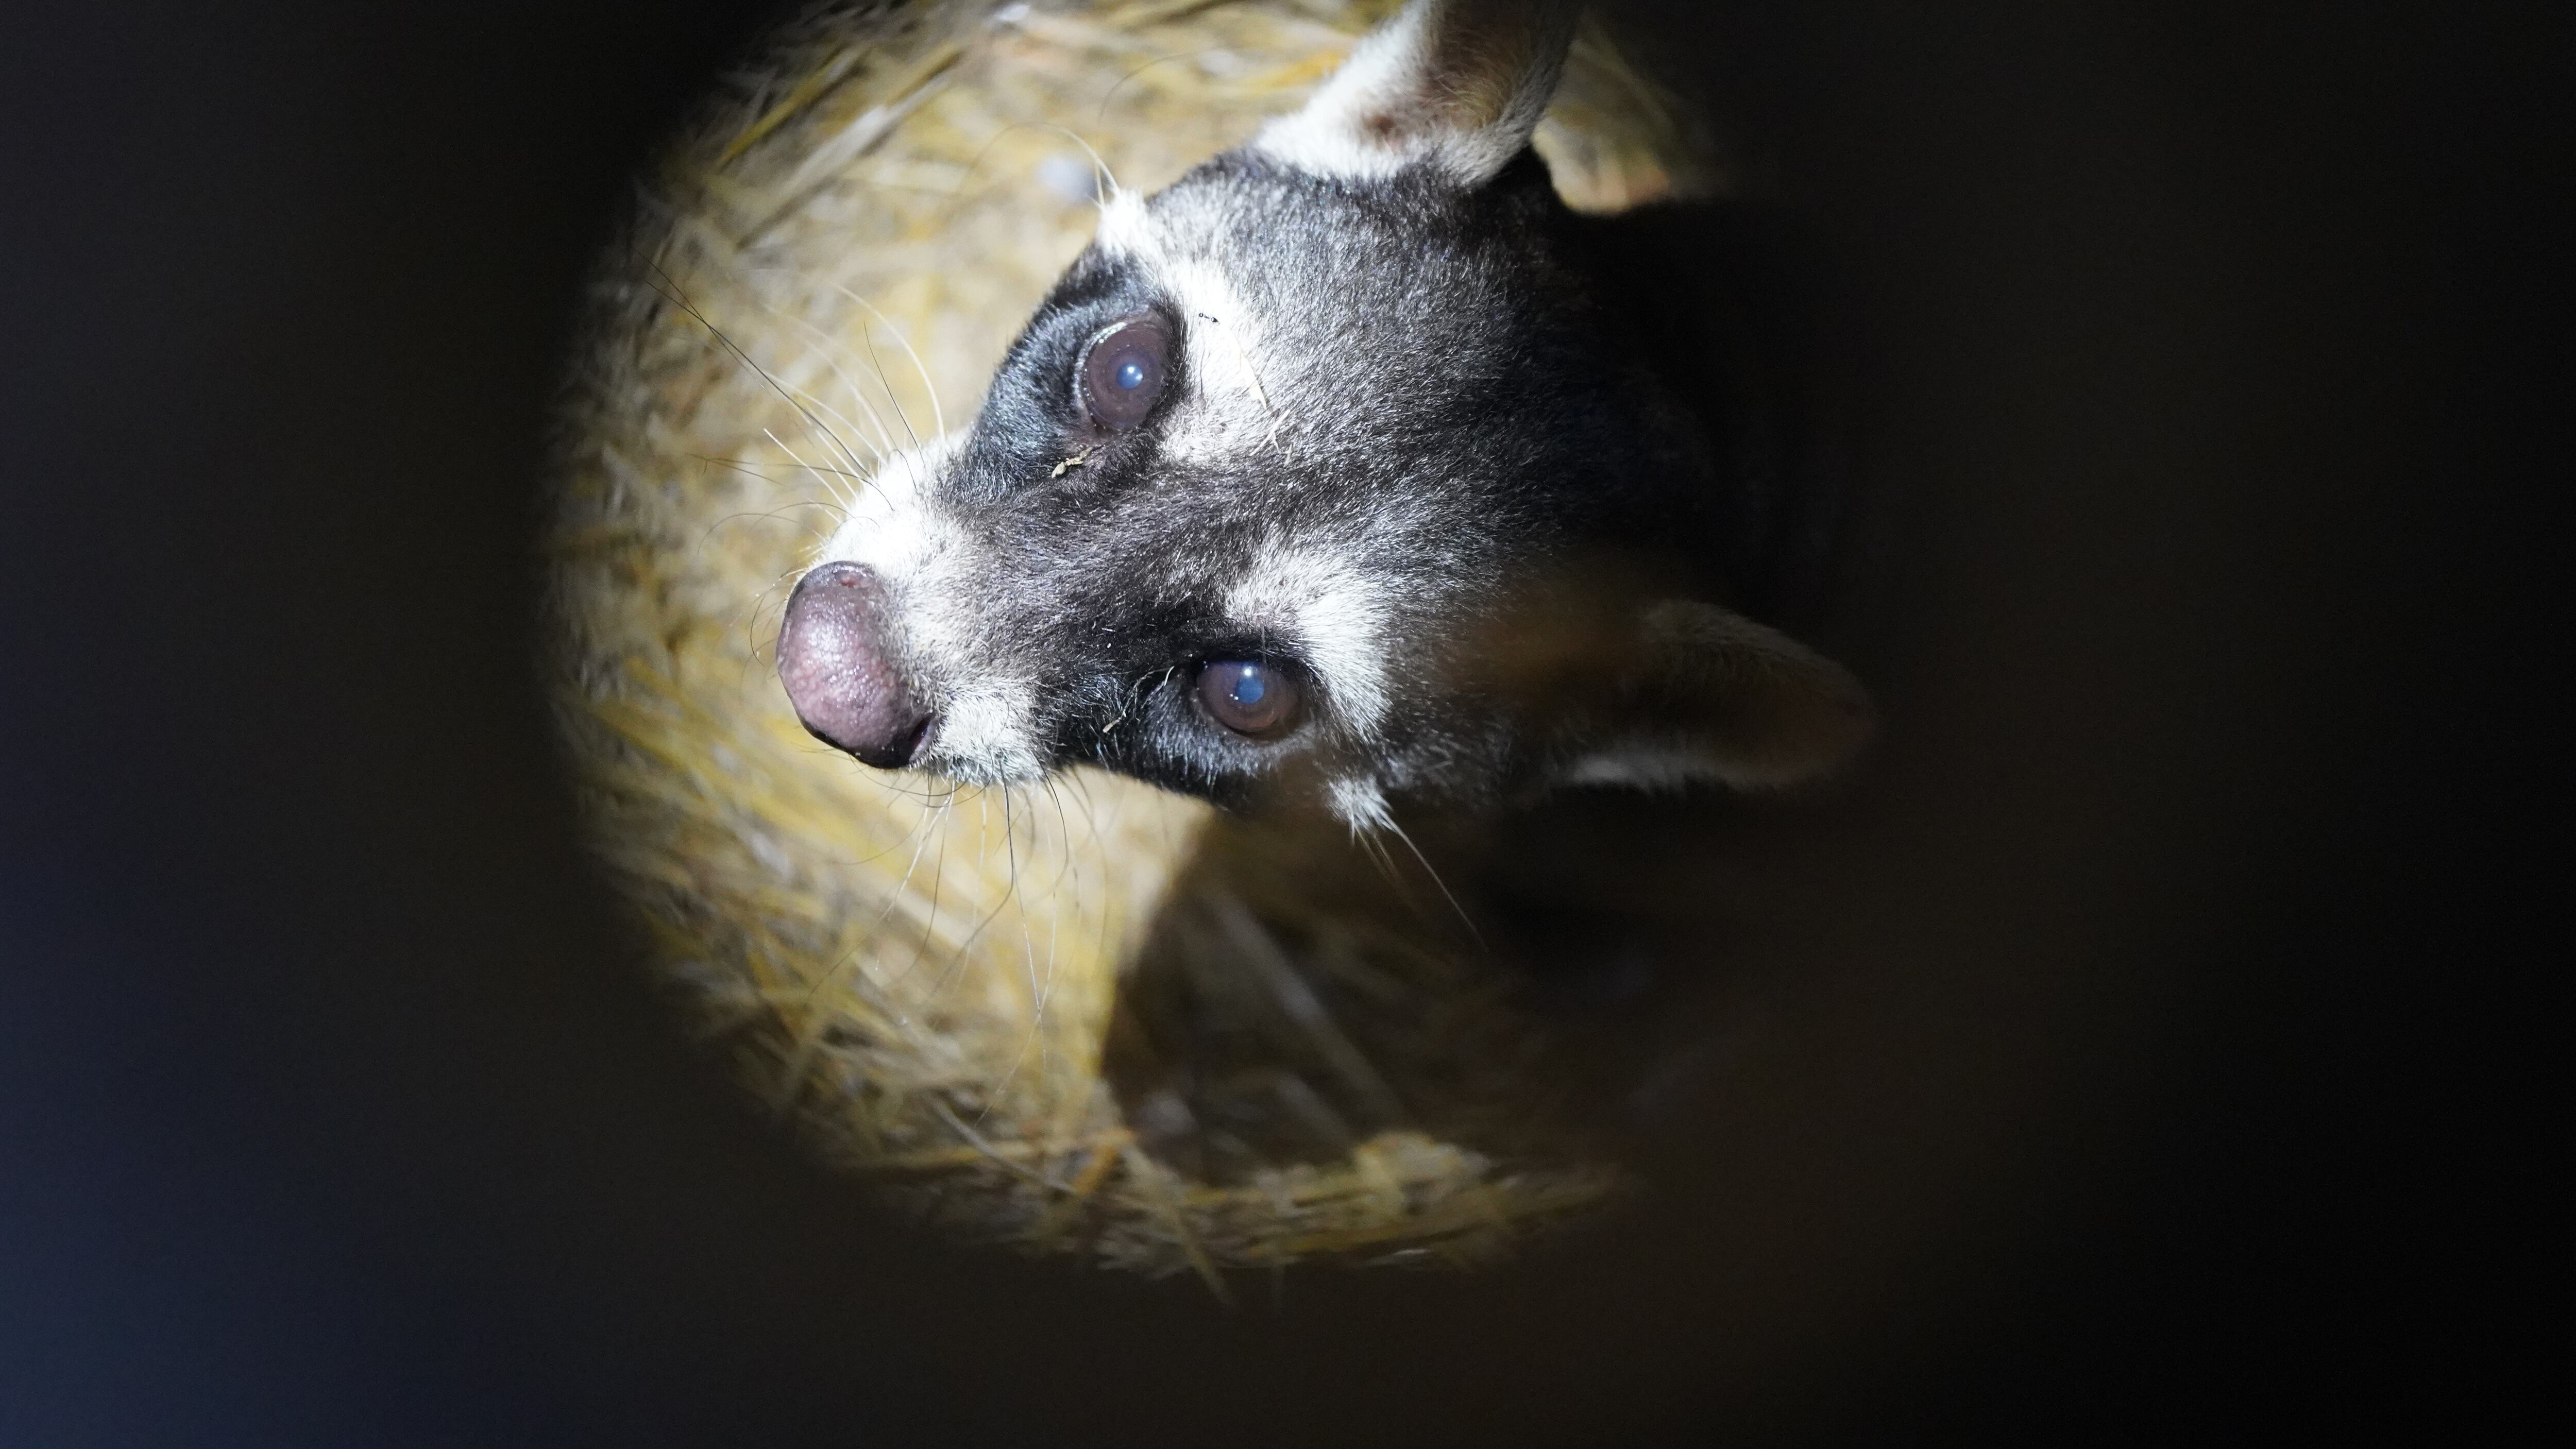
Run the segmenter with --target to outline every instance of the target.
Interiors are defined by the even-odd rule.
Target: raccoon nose
[[[906,684],[886,642],[891,610],[886,588],[876,573],[856,563],[834,562],[815,568],[801,581],[788,603],[778,649],[779,677],[802,723],[815,736],[872,766],[896,769],[912,762],[933,719]]]

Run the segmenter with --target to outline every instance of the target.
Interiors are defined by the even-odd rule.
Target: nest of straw
[[[831,1156],[873,1176],[927,1217],[979,1237],[1157,1274],[1194,1270],[1223,1292],[1223,1270],[1310,1259],[1474,1262],[1615,1192],[1622,1178],[1545,1086],[1549,1033],[1412,885],[1347,838],[1291,838],[1120,778],[1079,771],[1041,788],[982,792],[868,770],[812,741],[787,706],[770,657],[784,596],[848,490],[885,451],[965,422],[1010,337],[1092,231],[1098,171],[1149,191],[1295,105],[1393,5],[1362,0],[1154,0],[1090,6],[923,2],[826,8],[789,27],[666,157],[598,284],[549,539],[559,711],[596,852],[645,925],[654,952],[765,1091]],[[1537,142],[1570,204],[1601,212],[1716,185],[1705,146],[1666,98],[1587,30]]]

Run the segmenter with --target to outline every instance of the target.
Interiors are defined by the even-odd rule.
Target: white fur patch
[[[973,685],[947,690],[921,765],[969,782],[992,783],[1033,780],[1044,774],[1044,764],[1030,741],[1029,721],[1035,686],[1031,681],[986,677]]]
[[[1717,760],[1707,753],[1684,748],[1630,743],[1591,754],[1576,761],[1560,778],[1564,784],[1576,786],[1614,786],[1653,792],[1675,792],[1693,784],[1722,780],[1725,773]]]
[[[1101,252],[1112,258],[1135,261],[1150,268],[1161,260],[1161,249],[1140,193],[1121,188],[1112,190],[1101,203],[1094,242]]]
[[[1222,460],[1275,440],[1282,424],[1263,373],[1264,325],[1217,265],[1201,257],[1178,254],[1138,194],[1120,190],[1103,203],[1094,243],[1103,253],[1134,266],[1145,282],[1180,312],[1189,389],[1163,427],[1165,454],[1175,462],[1202,463]]]
[[[1383,830],[1391,826],[1392,816],[1383,792],[1374,780],[1364,777],[1350,777],[1333,780],[1328,787],[1330,808],[1356,832]]]
[[[963,542],[959,533],[926,500],[939,471],[950,462],[965,440],[953,433],[917,448],[891,453],[869,479],[857,486],[857,497],[842,523],[814,558],[814,565],[845,560],[865,565],[884,579],[899,595],[907,591],[905,583],[935,569]]]
[[[1370,138],[1360,124],[1366,113],[1424,63],[1429,6],[1416,2],[1365,37],[1301,110],[1268,122],[1252,141],[1252,149],[1310,175],[1360,181],[1387,179],[1422,155],[1419,146],[1386,143]]]
[[[1463,186],[1476,187],[1496,175],[1528,141],[1552,95],[1562,59],[1563,30],[1553,57],[1516,81],[1518,89],[1500,117],[1488,124],[1382,137],[1368,123],[1391,104],[1401,106],[1441,83],[1431,78],[1432,11],[1449,0],[1417,0],[1360,41],[1343,64],[1298,112],[1270,121],[1256,136],[1250,148],[1310,175],[1361,182],[1383,180],[1414,163],[1429,161]]]
[[[1716,746],[1693,747],[1687,744],[1632,742],[1600,750],[1578,759],[1558,777],[1560,783],[1573,786],[1609,786],[1658,793],[1678,792],[1692,785],[1715,783],[1740,792],[1765,792],[1803,783],[1818,771],[1806,761],[1773,762],[1757,758],[1739,758]]]
[[[1228,592],[1227,615],[1241,626],[1258,631],[1274,630],[1295,641],[1337,712],[1354,734],[1366,739],[1384,719],[1390,705],[1383,648],[1393,604],[1386,582],[1356,562],[1322,550],[1274,546],[1263,551],[1244,578]]]
[[[861,489],[856,504],[812,562],[846,561],[865,565],[883,580],[900,621],[902,652],[917,670],[914,682],[936,709],[939,718],[917,767],[980,783],[1032,779],[1044,771],[1030,729],[1035,683],[980,671],[960,679],[955,662],[983,657],[975,623],[954,602],[972,598],[973,541],[932,501],[935,481],[962,448],[965,435],[953,433],[913,450],[895,452]]]
[[[1183,313],[1189,394],[1165,431],[1167,453],[1177,462],[1212,462],[1256,449],[1275,438],[1281,424],[1261,369],[1264,326],[1217,266],[1202,260],[1171,261],[1158,271],[1158,282]]]

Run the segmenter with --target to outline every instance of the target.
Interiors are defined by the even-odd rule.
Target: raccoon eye
[[[1167,379],[1169,338],[1158,322],[1139,320],[1123,324],[1096,338],[1083,359],[1080,381],[1084,404],[1094,421],[1104,427],[1121,430],[1133,428],[1145,419],[1162,393]]]
[[[1277,734],[1295,721],[1303,690],[1292,671],[1255,659],[1212,660],[1202,667],[1196,685],[1198,697],[1209,715],[1233,732],[1260,738]]]

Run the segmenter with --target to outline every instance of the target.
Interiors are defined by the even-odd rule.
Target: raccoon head
[[[1864,696],[1843,669],[1714,601],[1710,450],[1636,350],[1630,324],[1605,305],[1581,232],[1527,143],[1553,90],[1573,28],[1567,5],[1417,0],[1362,44],[1308,105],[1150,197],[1113,192],[1095,235],[1010,347],[973,426],[885,466],[792,595],[778,648],[782,683],[809,729],[866,762],[992,784],[1091,763],[1236,807],[1293,798],[1325,804],[1356,825],[1382,822],[1391,797],[1479,805],[1566,783],[1791,783],[1831,768],[1865,730]]]

